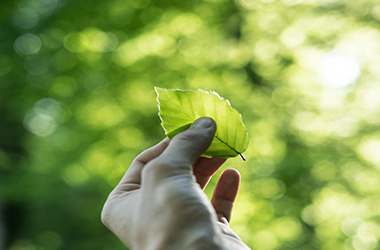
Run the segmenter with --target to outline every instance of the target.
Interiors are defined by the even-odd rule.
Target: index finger
[[[197,182],[200,186],[203,190],[214,174],[223,164],[227,159],[217,157],[209,158],[204,157],[200,157],[198,161],[196,163],[193,168],[193,172],[196,178]]]

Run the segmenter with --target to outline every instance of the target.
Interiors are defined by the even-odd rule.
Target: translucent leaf
[[[242,118],[238,111],[232,108],[228,100],[224,99],[214,92],[209,92],[202,90],[188,90],[166,89],[155,87],[159,109],[159,115],[166,134],[169,138],[173,138],[177,134],[184,131],[196,120],[201,117],[210,117],[215,120],[218,127],[211,145],[203,155],[210,157],[220,157],[227,158],[239,155],[244,159],[241,154],[248,148],[248,135],[247,130],[242,121]]]

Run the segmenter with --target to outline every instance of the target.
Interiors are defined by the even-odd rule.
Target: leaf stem
[[[246,161],[245,156],[244,158],[243,154],[240,153],[239,156],[243,159],[241,160]]]

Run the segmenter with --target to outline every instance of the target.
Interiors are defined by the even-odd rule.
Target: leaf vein
[[[214,137],[217,139],[229,148],[235,152],[235,153],[240,154],[240,152],[239,152],[232,147],[217,136]]]
[[[194,121],[194,117],[193,119],[183,108],[182,100],[181,99],[178,92],[176,93],[178,97],[181,104],[181,106],[178,106],[175,102],[170,99],[168,100],[173,104],[175,105],[173,106],[177,106],[179,110],[183,112],[185,114],[193,121]]]

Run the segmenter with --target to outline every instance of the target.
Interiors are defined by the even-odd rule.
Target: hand
[[[130,248],[134,250],[153,250],[160,249],[164,250],[211,249],[229,249],[234,250],[249,249],[229,227],[233,203],[237,195],[240,182],[240,175],[235,169],[228,169],[223,172],[216,186],[211,202],[202,191],[212,176],[226,160],[221,158],[206,158],[200,156],[210,145],[216,130],[216,123],[211,118],[200,118],[192,124],[190,128],[174,137],[171,141],[167,138],[158,144],[140,154],[132,163],[126,174],[109,196],[102,211],[102,222]]]

